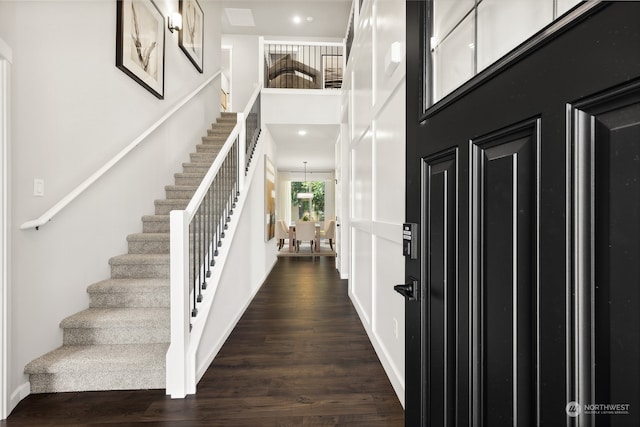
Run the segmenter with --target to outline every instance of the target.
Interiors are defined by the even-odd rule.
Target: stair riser
[[[201,138],[202,144],[207,145],[223,146],[227,139],[227,136],[209,136]]]
[[[218,129],[225,130],[229,133],[231,132],[234,127],[237,123],[237,120],[233,119],[223,119],[222,121],[218,121],[219,119],[214,123],[212,124],[211,129]]]
[[[210,166],[210,165],[195,163],[187,163],[183,164],[183,172],[186,173],[202,173],[204,177],[204,174],[209,170]]]
[[[231,129],[227,130],[227,129],[214,128],[212,129],[208,129],[207,132],[208,137],[215,137],[220,138],[226,140],[231,133]]]
[[[175,185],[190,185],[199,186],[204,176],[204,174],[200,175],[202,176],[194,177],[176,177],[175,180]]]
[[[199,163],[204,164],[211,165],[215,159],[217,155],[217,153],[194,153],[190,154],[190,161],[193,163]]]
[[[216,123],[213,123],[211,127],[212,129],[216,127],[221,126],[228,127],[230,133],[233,128],[237,123],[237,119],[217,119]]]
[[[143,233],[170,233],[170,223],[167,219],[167,221],[143,221]]]
[[[155,208],[155,215],[169,215],[171,210],[184,210],[188,204],[188,201],[182,201],[174,199],[174,200],[161,201],[160,203],[156,203]]]
[[[183,189],[179,190],[173,189],[168,189],[170,190],[166,190],[166,197],[168,200],[179,199],[191,199],[195,193],[196,189],[190,190]]]
[[[165,264],[119,264],[111,265],[111,277],[116,279],[125,278],[169,278],[169,262]]]
[[[170,327],[146,328],[131,326],[121,328],[65,328],[63,334],[63,345],[91,345],[114,344],[139,344],[162,343],[170,341]]]
[[[117,371],[113,372],[95,371],[62,373],[60,374],[33,374],[29,376],[30,380],[31,394],[83,391],[126,390],[149,389],[164,389],[166,386],[166,373],[164,368],[160,369],[138,371]]]
[[[90,308],[140,308],[147,307],[170,308],[170,292],[168,288],[151,292],[136,293],[132,292],[102,293],[90,293]]]
[[[144,241],[146,240],[130,241],[128,244],[128,253],[133,254],[169,254],[170,248],[170,242],[167,238],[167,240],[156,240]]]
[[[196,146],[196,152],[199,153],[210,153],[215,154],[219,153],[223,144],[216,144],[210,143],[212,144],[201,144]]]

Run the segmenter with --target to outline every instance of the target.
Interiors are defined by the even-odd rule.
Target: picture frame
[[[276,237],[275,236],[276,218],[276,177],[277,174],[275,166],[271,159],[265,154],[264,158],[265,172],[265,243]]]
[[[341,89],[343,78],[343,55],[339,54],[324,54],[321,56],[322,62],[322,89]]]
[[[179,0],[179,11],[183,19],[183,26],[179,33],[178,45],[199,72],[203,74],[204,30],[204,13],[197,0]]]
[[[116,49],[116,66],[159,99],[164,99],[165,38],[165,18],[152,0],[117,0]]]

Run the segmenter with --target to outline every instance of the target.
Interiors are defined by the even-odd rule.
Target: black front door
[[[407,222],[419,224],[419,259],[406,261],[406,276],[419,278],[419,299],[406,301],[406,426],[413,426],[635,426],[640,425],[640,2],[606,2],[587,8],[540,34],[505,61],[475,77],[470,83],[427,110],[421,108],[425,85],[423,32],[425,2],[408,1],[407,6]]]

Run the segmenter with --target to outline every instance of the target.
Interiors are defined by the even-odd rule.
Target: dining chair
[[[278,250],[282,249],[284,245],[285,239],[287,239],[289,234],[289,231],[284,220],[278,220],[276,224],[276,230],[278,241]]]
[[[322,233],[322,237],[325,239],[329,240],[330,247],[333,252],[333,241],[335,240],[336,226],[336,221],[334,220],[329,220],[326,224],[325,228]]]
[[[308,241],[310,242],[311,251],[313,254],[313,249],[315,238],[316,238],[315,223],[306,221],[298,221],[296,224],[296,251],[299,252],[301,242]]]

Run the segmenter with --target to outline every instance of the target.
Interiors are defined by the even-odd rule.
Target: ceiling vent
[[[249,27],[255,27],[255,23],[251,9],[225,8],[225,12],[230,25],[234,26]]]

